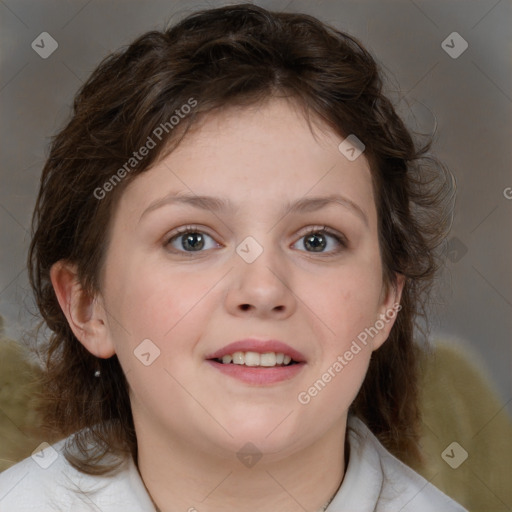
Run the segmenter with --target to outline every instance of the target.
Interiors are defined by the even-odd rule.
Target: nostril
[[[243,304],[239,305],[239,308],[244,311],[248,310],[252,308],[252,305],[250,304]],[[273,310],[278,311],[283,311],[285,308],[285,306],[281,305],[279,306],[275,306],[273,309]]]

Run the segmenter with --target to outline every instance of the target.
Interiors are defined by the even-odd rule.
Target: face
[[[384,288],[378,241],[376,209],[369,166],[364,154],[351,162],[337,148],[342,139],[325,128],[312,131],[301,114],[285,100],[274,100],[256,109],[231,109],[208,117],[187,136],[176,150],[131,182],[123,192],[112,222],[109,244],[102,273],[101,300],[108,314],[106,343],[116,352],[128,380],[136,429],[164,436],[171,442],[188,442],[201,449],[230,454],[250,440],[262,451],[284,456],[321,441],[324,436],[345,426],[347,410],[363,382],[371,353],[386,339],[393,322],[398,291]]]

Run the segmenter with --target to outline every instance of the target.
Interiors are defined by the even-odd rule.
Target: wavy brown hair
[[[50,267],[61,259],[76,264],[83,289],[91,295],[101,292],[99,278],[116,201],[127,184],[174,148],[198,119],[226,107],[255,105],[276,96],[290,98],[303,108],[305,119],[319,121],[343,137],[353,133],[366,144],[365,154],[370,164],[377,209],[384,284],[394,286],[398,272],[406,277],[401,301],[402,309],[386,343],[372,354],[368,373],[352,408],[390,451],[406,462],[417,463],[420,414],[418,404],[416,322],[424,313],[427,299],[439,262],[436,250],[445,235],[450,216],[451,183],[444,168],[429,155],[429,143],[419,148],[383,91],[383,77],[374,59],[356,39],[305,14],[272,12],[252,5],[237,5],[196,12],[167,30],[148,32],[123,49],[105,58],[77,93],[70,121],[53,139],[43,172],[32,224],[33,234],[28,257],[29,277],[40,312],[51,333],[44,343],[45,354],[43,423],[59,438],[81,430],[75,440],[78,456],[68,453],[69,460],[84,472],[101,474],[115,466],[104,456],[129,452],[136,458],[137,445],[126,380],[116,356],[101,360],[90,354],[74,336],[60,308],[50,280]],[[146,142],[150,136],[157,146],[127,172],[118,172]],[[106,194],[97,192],[116,174],[119,178]],[[168,121],[186,110],[175,129]],[[156,140],[154,128],[166,126],[160,141]],[[85,449],[89,441],[97,448],[92,452]],[[194,109],[182,108],[194,99]],[[101,370],[101,379],[93,377],[97,369]]]

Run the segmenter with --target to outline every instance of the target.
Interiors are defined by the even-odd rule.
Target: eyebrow
[[[200,209],[211,211],[217,213],[234,213],[237,209],[233,203],[227,199],[210,196],[204,196],[180,194],[170,194],[153,202],[147,207],[141,215],[139,221],[150,212],[170,204],[185,204]],[[367,227],[369,225],[368,218],[366,214],[361,207],[351,200],[339,194],[332,194],[327,196],[309,197],[305,197],[291,203],[286,203],[283,208],[283,217],[291,213],[310,213],[321,209],[332,204],[339,204],[346,208],[361,219]]]

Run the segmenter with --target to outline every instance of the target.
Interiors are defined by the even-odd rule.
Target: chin
[[[246,416],[242,421],[236,419],[233,421],[225,424],[227,429],[233,437],[229,439],[230,444],[234,446],[238,450],[240,447],[249,442],[254,444],[261,451],[267,453],[278,453],[284,450],[288,450],[292,445],[296,445],[299,441],[297,427],[293,422],[293,414],[286,418],[290,411],[278,415],[265,415],[258,418],[254,417],[252,419]]]

